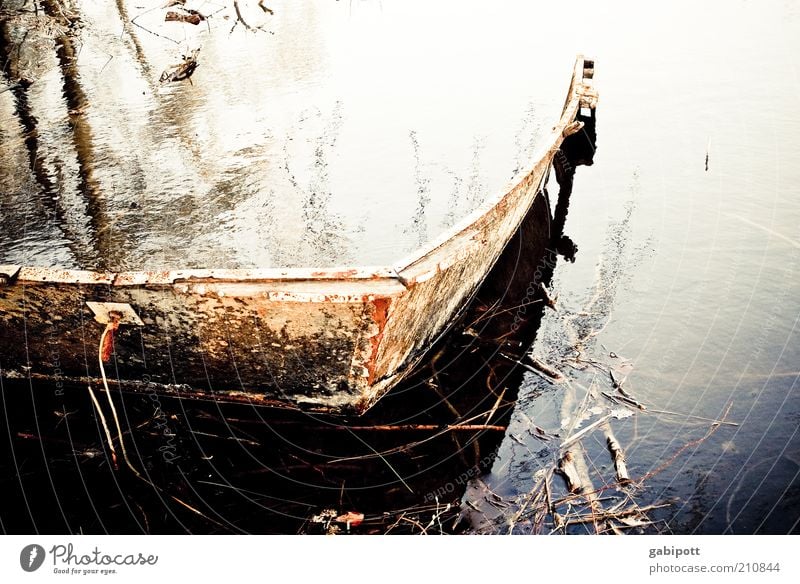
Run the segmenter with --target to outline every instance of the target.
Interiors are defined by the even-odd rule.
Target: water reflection
[[[65,31],[61,23],[46,18],[43,25],[37,26],[37,20],[20,12],[23,6],[11,6],[13,17],[0,19],[0,60],[3,64],[2,87],[0,101],[3,105],[3,120],[0,146],[3,152],[0,165],[0,182],[3,194],[2,203],[3,232],[0,236],[0,249],[9,249],[8,255],[35,259],[42,256],[46,258],[54,247],[59,251],[54,255],[62,262],[69,262],[70,256],[79,249],[65,246],[64,237],[70,240],[76,230],[70,223],[69,212],[59,194],[59,184],[67,173],[60,164],[54,170],[49,164],[47,153],[52,132],[48,125],[47,115],[38,108],[41,85],[34,86],[34,82],[46,78],[49,71],[58,67],[54,52],[54,38],[63,38]]]
[[[453,16],[445,9],[431,9],[423,23],[405,6],[391,5],[381,10],[348,7],[345,3],[290,2],[265,12],[254,2],[199,7],[204,19],[196,25],[165,19],[168,8],[142,8],[127,0],[110,3],[76,2],[73,10],[61,12],[57,0],[45,0],[38,16],[22,14],[22,5],[10,8],[15,17],[3,19],[6,86],[14,86],[15,114],[5,114],[3,125],[21,125],[30,153],[31,181],[22,167],[3,163],[4,187],[27,197],[10,207],[5,220],[20,229],[31,199],[56,200],[51,219],[61,238],[41,233],[34,242],[0,247],[1,261],[109,269],[362,265],[391,264],[442,233],[528,166],[542,128],[538,120],[556,120],[570,64],[566,58],[559,68],[537,52],[525,58],[530,76],[511,75],[520,61],[509,58],[517,49],[474,37],[472,27],[461,30],[443,47],[431,20],[446,23]],[[195,55],[197,68],[181,82],[160,82],[163,73],[182,63],[187,55]],[[497,52],[497,67],[478,78],[472,69],[485,61],[488,46]],[[17,72],[35,62],[47,64],[38,74]],[[38,25],[25,36],[20,18]],[[13,149],[12,136],[3,136],[4,149]],[[419,31],[409,40],[409,27]]]

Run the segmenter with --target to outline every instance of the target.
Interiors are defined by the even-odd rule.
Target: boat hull
[[[124,390],[342,413],[362,413],[407,374],[475,292],[540,194],[562,140],[577,128],[574,121],[580,108],[594,108],[597,96],[591,86],[593,63],[578,57],[562,114],[529,172],[442,237],[413,256],[391,267],[318,270],[198,270],[155,272],[107,273],[0,265],[0,373],[4,378],[45,379],[58,392],[74,385],[100,384],[100,343],[110,310],[118,310],[120,326],[113,334],[113,354],[104,367],[109,384]]]

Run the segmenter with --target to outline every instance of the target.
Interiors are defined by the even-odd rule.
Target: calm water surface
[[[609,422],[625,451],[632,478],[648,477],[628,494],[641,506],[668,502],[643,529],[668,533],[797,533],[800,518],[800,79],[795,57],[800,49],[800,9],[792,2],[674,2],[655,7],[619,1],[603,9],[583,0],[564,7],[528,3],[455,3],[436,7],[399,1],[276,5],[266,34],[212,19],[212,34],[185,27],[178,46],[134,27],[139,46],[122,33],[114,3],[85,3],[81,72],[92,122],[92,177],[85,177],[69,130],[55,54],[33,66],[29,97],[37,122],[45,183],[30,170],[24,123],[17,121],[11,92],[0,93],[1,260],[135,268],[184,262],[196,265],[326,265],[331,263],[389,263],[448,228],[523,167],[535,141],[555,118],[576,52],[593,56],[597,63],[598,149],[592,167],[579,167],[564,231],[578,246],[575,263],[558,260],[550,286],[559,311],[546,311],[531,351],[565,375],[558,385],[526,370],[508,379],[517,405],[507,413],[508,431],[479,456],[472,443],[443,448],[415,466],[413,460],[391,459],[396,474],[365,477],[357,465],[337,476],[340,486],[322,472],[297,478],[288,471],[277,479],[269,456],[246,448],[238,465],[193,466],[186,498],[212,482],[222,493],[247,483],[252,491],[213,501],[215,520],[256,531],[296,531],[282,522],[289,515],[307,517],[344,499],[375,511],[431,502],[432,489],[452,488],[476,532],[532,532],[531,518],[510,522],[555,460],[552,446],[530,431],[533,426],[563,438],[612,411],[602,392],[614,392],[608,369],[647,410]],[[145,530],[140,514],[120,490],[105,492],[117,511],[92,511],[88,522],[95,531]],[[614,483],[603,433],[589,433],[578,452],[595,488]],[[309,447],[266,414],[259,430],[298,456],[348,457],[334,442]],[[203,42],[193,83],[161,85],[156,80],[176,51]],[[85,448],[48,465],[65,473],[97,463]],[[190,432],[181,441],[184,459],[206,460],[209,450]],[[15,442],[17,468],[46,455]],[[5,516],[6,530],[29,530],[38,520]],[[482,475],[448,464],[469,451]],[[176,432],[191,405],[174,406]],[[209,529],[167,520],[160,529]],[[78,529],[74,513],[54,530]],[[151,12],[136,21],[162,31]],[[709,437],[710,419],[738,423],[720,426]],[[135,401],[129,412],[153,412]],[[426,476],[450,477],[436,487]],[[372,449],[385,440],[365,435]]]
[[[800,89],[797,66],[792,57],[798,51],[798,9],[794,3],[708,2],[699,4],[673,3],[656,9],[633,3],[618,4],[602,15],[585,6],[587,18],[575,24],[564,44],[586,47],[597,59],[602,105],[598,113],[598,149],[594,167],[580,170],[566,228],[580,248],[575,264],[560,264],[556,271],[554,289],[560,293],[561,314],[547,315],[533,351],[569,369],[577,337],[586,339],[583,356],[615,367],[629,391],[652,408],[686,415],[640,415],[613,423],[617,437],[625,447],[633,476],[656,472],[648,481],[644,498],[649,503],[675,496],[675,506],[663,513],[660,530],[672,533],[783,533],[797,530],[800,465],[799,409],[800,317],[800,148],[795,138],[800,121],[793,105]],[[521,496],[531,490],[541,444],[524,432],[529,417],[549,429],[562,429],[564,393],[532,376],[524,385],[510,433],[521,440],[506,440],[486,485],[505,496]],[[602,436],[583,442],[596,487],[609,478],[609,460]],[[667,468],[659,470],[682,447],[703,437],[710,426],[689,416],[719,419],[730,404],[729,419],[741,425],[719,428],[710,438],[685,450]],[[610,391],[608,376],[574,371],[577,399],[585,394],[579,387]],[[473,484],[468,496],[482,497],[480,487]]]
[[[555,59],[538,49],[538,40],[519,31],[506,35],[507,16],[494,9],[483,15],[447,6],[322,2],[279,2],[272,17],[251,5],[245,22],[264,29],[248,33],[232,11],[203,5],[210,18],[200,26],[163,21],[166,9],[143,10],[138,2],[77,2],[83,25],[75,44],[75,81],[86,100],[77,108],[62,96],[62,70],[43,32],[25,34],[24,22],[7,24],[8,38],[22,40],[22,51],[11,51],[11,63],[33,82],[27,104],[35,121],[41,170],[38,175],[23,165],[25,126],[14,119],[13,92],[3,92],[4,148],[14,153],[2,170],[8,196],[16,198],[4,218],[16,230],[0,249],[8,262],[72,265],[83,268],[142,269],[193,267],[266,267],[392,264],[443,233],[530,166],[534,148],[560,112],[575,56],[565,52]],[[160,75],[196,50],[198,67],[190,82],[160,84]],[[75,145],[69,137],[71,123],[87,127]],[[134,20],[122,35],[123,13]],[[42,250],[41,239],[59,244]]]

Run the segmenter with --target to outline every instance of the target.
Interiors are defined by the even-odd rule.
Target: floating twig
[[[652,411],[647,409],[647,407],[642,404],[634,399],[626,395],[621,394],[617,395],[610,394],[606,392],[601,392],[603,396],[612,401],[617,403],[621,402],[635,407],[640,410],[645,411]]]
[[[564,375],[556,370],[548,366],[536,359],[528,355],[525,356],[530,360],[532,364],[526,363],[503,352],[500,352],[499,355],[504,358],[538,375],[547,381],[557,383],[564,380]]]
[[[492,408],[489,412],[486,419],[486,425],[490,422],[501,402],[506,392],[506,388],[504,387]]]
[[[561,381],[564,379],[564,375],[556,369],[546,364],[538,359],[534,357],[530,354],[526,354],[526,357],[530,362],[535,369],[543,373],[549,377],[556,381]]]

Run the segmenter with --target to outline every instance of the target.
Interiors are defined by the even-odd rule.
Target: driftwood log
[[[614,464],[617,481],[622,485],[632,483],[627,469],[624,453],[622,448],[615,436],[609,425],[606,425],[604,429],[607,446],[612,458]]]
[[[558,461],[558,465],[555,472],[563,478],[566,484],[567,489],[570,493],[577,494],[584,492],[584,488],[573,456],[571,452],[567,450]]]

